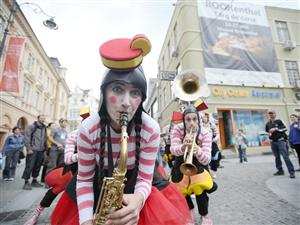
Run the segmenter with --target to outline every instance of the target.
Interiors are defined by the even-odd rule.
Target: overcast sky
[[[98,91],[105,67],[102,64],[99,54],[99,48],[102,43],[110,39],[123,37],[130,38],[139,33],[143,33],[149,38],[152,43],[152,51],[144,58],[143,65],[145,72],[148,77],[156,77],[157,73],[157,61],[171,18],[174,8],[173,4],[177,1],[161,0],[18,0],[19,5],[25,2],[37,3],[48,14],[55,17],[55,20],[58,25],[58,30],[50,30],[42,25],[42,21],[47,18],[42,14],[37,14],[32,11],[34,7],[27,5],[21,5],[21,8],[49,57],[57,57],[63,67],[67,68],[67,82],[71,89],[77,84],[83,88],[92,88]],[[279,0],[263,1],[249,1],[252,3],[282,7],[299,9],[299,0]],[[233,2],[241,2],[241,0],[236,0]]]

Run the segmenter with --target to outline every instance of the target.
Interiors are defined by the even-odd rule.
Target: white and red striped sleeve
[[[143,121],[141,133],[141,149],[139,161],[139,167],[136,185],[135,186],[135,193],[141,193],[144,198],[144,203],[150,194],[152,185],[154,167],[158,149],[159,149],[160,133],[160,128],[157,122],[148,115],[143,113],[142,117]]]
[[[87,118],[82,124],[80,128],[77,140],[78,158],[78,171],[76,187],[77,197],[77,202],[79,213],[79,219],[80,225],[87,221],[93,219],[93,206],[94,202],[93,185],[93,177],[94,179],[96,161],[95,150],[93,149],[93,145],[92,136],[89,131],[90,123],[93,122],[92,118]]]
[[[172,129],[171,138],[171,145],[170,150],[172,154],[176,156],[180,156],[184,154],[184,152],[182,150],[182,145],[184,132],[183,128],[184,129],[183,123],[177,125]]]
[[[211,159],[211,154],[212,138],[212,133],[205,130],[204,130],[199,134],[198,141],[200,149],[200,150],[196,155],[197,160],[203,165],[207,165],[210,163]]]
[[[70,133],[69,133],[68,137],[66,141],[66,144],[64,154],[64,161],[66,165],[71,165],[69,164],[76,163],[78,160],[78,155],[75,151],[77,144],[77,140],[78,130],[79,129],[75,130]]]

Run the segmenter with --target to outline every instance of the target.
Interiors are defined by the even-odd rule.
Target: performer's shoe
[[[201,220],[201,225],[213,225],[213,222],[211,218],[207,215],[205,216],[201,216],[202,222]]]
[[[34,214],[29,220],[24,223],[24,225],[33,225],[37,224],[38,218],[40,216],[38,216]]]

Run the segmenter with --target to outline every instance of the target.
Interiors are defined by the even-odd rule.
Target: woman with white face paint
[[[105,224],[124,225],[139,225],[154,224],[158,225],[171,224],[178,225],[189,224],[190,220],[189,211],[184,199],[177,190],[158,174],[154,169],[160,139],[160,128],[157,122],[144,112],[142,105],[146,98],[147,84],[143,70],[139,63],[129,58],[118,56],[128,50],[130,54],[138,49],[131,50],[134,45],[131,39],[115,39],[105,43],[100,48],[100,53],[104,65],[110,68],[105,74],[101,86],[101,100],[98,114],[92,115],[83,122],[79,132],[78,143],[78,173],[76,186],[77,192],[77,202],[79,217],[79,225],[93,225],[93,209],[96,205],[104,177],[111,177],[113,170],[117,165],[117,159],[119,159],[121,134],[120,116],[126,114],[128,118],[127,132],[129,137],[127,142],[127,150],[128,156],[126,178],[123,200],[123,208],[109,213],[108,218]],[[166,190],[173,194],[172,200],[168,200],[162,192]],[[111,49],[121,49],[122,51],[109,52]],[[143,44],[142,51],[148,50]],[[127,41],[129,41],[129,51],[127,47]],[[161,213],[166,213],[164,218]],[[124,65],[128,67],[130,68],[124,69]],[[145,36],[141,37],[147,40]],[[122,63],[123,59],[127,61]],[[159,203],[163,205],[158,207]]]

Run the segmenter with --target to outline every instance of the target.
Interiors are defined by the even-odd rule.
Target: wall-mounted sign
[[[212,93],[214,96],[221,97],[248,97],[249,95],[249,91],[240,89],[230,89],[218,88],[214,88],[212,89]]]
[[[160,71],[159,74],[159,79],[162,80],[173,81],[175,77],[177,74],[177,72],[175,71]]]
[[[252,97],[265,98],[279,98],[281,97],[281,93],[277,92],[272,92],[260,91],[252,90],[251,95]]]

